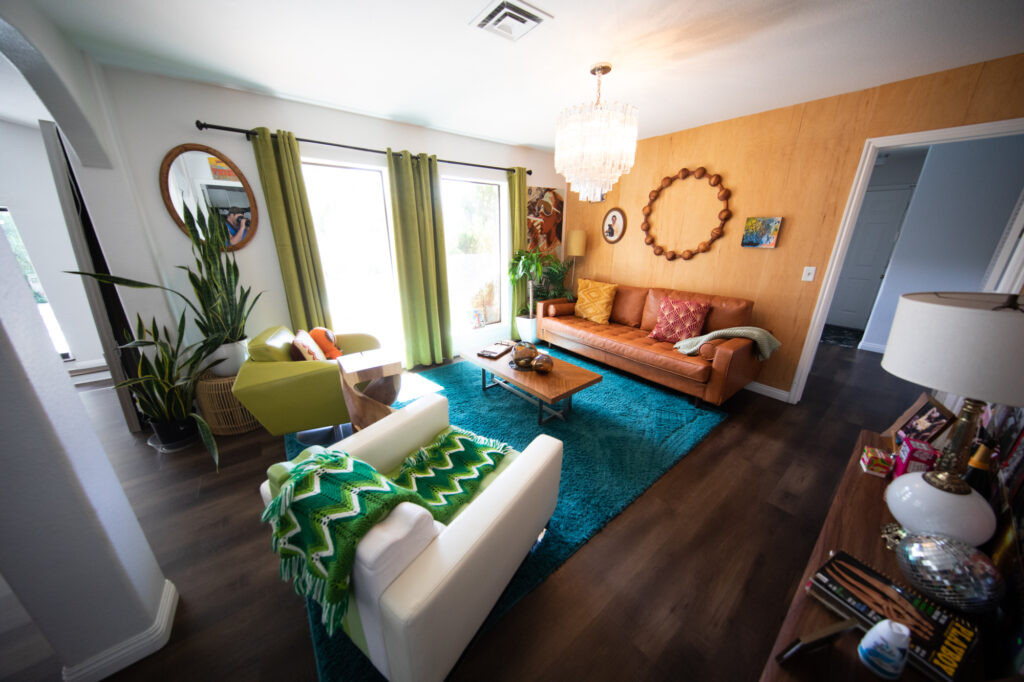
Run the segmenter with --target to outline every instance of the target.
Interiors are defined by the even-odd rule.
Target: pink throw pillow
[[[672,343],[699,335],[710,307],[709,303],[701,303],[664,297],[660,304],[657,322],[649,337],[661,341]]]
[[[301,355],[303,360],[326,360],[326,356],[307,331],[302,330],[298,330],[292,343],[292,356]]]

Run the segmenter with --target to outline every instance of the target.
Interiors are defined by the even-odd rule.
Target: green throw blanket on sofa
[[[492,471],[510,450],[509,446],[450,426],[429,444],[407,457],[394,480],[386,478],[370,465],[344,453],[315,446],[303,451],[309,458],[297,464],[278,494],[263,511],[262,520],[270,522],[273,530],[272,547],[280,556],[280,574],[283,580],[293,580],[296,594],[312,598],[322,606],[322,622],[330,636],[340,626],[347,610],[349,581],[357,544],[371,528],[401,502],[412,502],[427,508],[436,519],[446,522],[476,493],[483,477]]]
[[[699,336],[681,340],[674,345],[675,349],[684,354],[691,355],[696,355],[701,345],[713,339],[741,337],[751,339],[755,342],[760,360],[765,360],[782,345],[770,332],[761,328],[750,326],[738,326],[715,331]]]

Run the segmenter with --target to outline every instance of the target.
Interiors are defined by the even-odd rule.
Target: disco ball
[[[913,586],[926,595],[944,604],[965,612],[982,612],[994,607],[1004,594],[1005,586],[1002,577],[990,559],[979,550],[951,537],[935,534],[908,534],[900,543],[896,550],[899,564],[904,575]]]

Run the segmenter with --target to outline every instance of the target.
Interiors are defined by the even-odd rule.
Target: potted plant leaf
[[[187,272],[195,299],[195,303],[177,290],[158,285],[113,275],[77,272],[73,273],[92,277],[101,282],[127,287],[161,289],[177,296],[192,310],[196,326],[206,339],[211,341],[212,352],[211,359],[224,361],[215,365],[211,371],[220,376],[232,376],[236,374],[245,358],[246,333],[245,328],[248,317],[262,292],[252,298],[251,287],[242,287],[239,282],[239,272],[234,253],[224,250],[228,235],[224,220],[213,207],[207,207],[207,212],[199,211],[197,219],[186,204],[184,208],[184,219],[192,245],[195,266],[175,266]]]
[[[527,286],[527,308],[517,312],[516,323],[521,339],[533,343],[537,342],[534,300],[535,290],[542,280],[545,269],[560,264],[556,256],[550,253],[543,253],[537,250],[517,250],[509,262],[508,275],[511,282],[516,284],[525,279]]]
[[[213,342],[208,338],[196,344],[184,346],[185,314],[183,311],[179,317],[176,333],[173,337],[166,328],[159,328],[154,317],[148,329],[141,317],[137,316],[135,338],[121,347],[139,350],[135,377],[117,384],[117,388],[126,387],[131,391],[142,414],[147,417],[159,444],[166,447],[191,442],[197,431],[219,470],[219,453],[215,440],[207,423],[194,409],[196,386],[199,376],[217,362],[205,363]]]

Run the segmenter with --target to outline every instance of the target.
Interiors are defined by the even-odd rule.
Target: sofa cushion
[[[326,359],[335,359],[342,356],[342,352],[338,348],[336,344],[336,338],[332,330],[322,327],[315,327],[308,332],[310,336],[323,353]]]
[[[703,358],[684,355],[675,350],[672,344],[651,339],[644,330],[616,324],[601,325],[573,316],[544,318],[544,328],[549,332],[603,351],[654,367],[700,383],[707,383],[711,375],[711,363]]]
[[[574,311],[575,316],[589,320],[598,324],[604,324],[608,323],[618,285],[585,279],[580,279],[578,287],[578,298]]]
[[[645,287],[637,287],[620,284],[616,292],[609,320],[611,322],[626,325],[632,327],[640,327],[647,295],[649,289]]]
[[[710,308],[704,326],[705,333],[731,327],[751,325],[753,302],[746,299],[723,296],[714,296],[706,294],[667,289],[651,288],[648,293],[640,328],[651,332],[656,324],[661,299],[667,296],[678,299],[710,303]]]
[[[561,303],[552,303],[548,304],[544,307],[545,315],[550,316],[570,315],[574,314],[576,304],[573,302],[565,302]]]
[[[701,303],[685,300],[674,299],[666,296],[661,300],[658,319],[655,327],[649,335],[652,339],[673,343],[699,335],[710,307],[709,303]]]
[[[315,360],[320,361],[327,360],[323,352],[306,330],[299,330],[295,335],[292,344],[293,349],[292,356],[295,360]]]
[[[294,336],[288,328],[283,326],[275,326],[265,330],[251,340],[247,346],[250,359],[257,362],[286,362],[291,361],[291,349]]]

